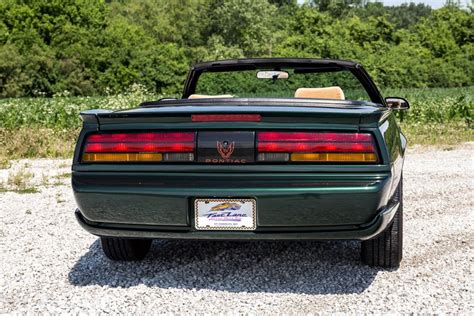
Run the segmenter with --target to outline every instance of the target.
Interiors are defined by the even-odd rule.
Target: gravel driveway
[[[0,192],[0,312],[149,312],[228,312],[235,313],[258,312],[310,313],[325,312],[474,312],[474,206],[474,142],[447,150],[418,147],[409,151],[405,167],[405,228],[404,259],[399,270],[387,271],[363,266],[359,261],[360,244],[356,242],[241,242],[154,241],[150,255],[141,263],[118,263],[107,260],[102,254],[97,238],[80,229],[73,216],[75,205],[67,177],[68,161],[36,160],[15,162],[9,170],[0,170],[0,179],[4,184],[20,170],[31,173],[26,186],[35,186],[37,193]]]

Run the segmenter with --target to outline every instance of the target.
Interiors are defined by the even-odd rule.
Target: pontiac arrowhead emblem
[[[223,159],[229,159],[233,152],[234,152],[235,146],[235,142],[230,143],[227,141],[225,141],[221,142],[217,141],[217,149],[220,155]]]

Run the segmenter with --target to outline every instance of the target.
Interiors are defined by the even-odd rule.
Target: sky
[[[396,0],[385,0],[381,2],[385,3],[383,4],[389,6],[395,5],[399,5],[403,3],[408,3],[412,2],[417,3],[423,3],[429,5],[433,8],[438,8],[442,7],[445,1],[443,0],[432,0],[416,1]]]
[[[439,8],[443,6],[445,2],[445,0],[382,0],[384,1],[379,1],[384,3],[384,5],[390,6],[403,4],[404,3],[408,3],[412,2],[417,3],[423,3],[430,6],[435,9]],[[466,7],[470,0],[461,0],[461,5]],[[306,1],[304,0],[298,0],[298,3],[303,3]]]
[[[417,3],[423,3],[428,5],[435,9],[439,8],[443,6],[445,2],[445,0],[425,0],[421,1],[417,0],[413,1],[399,0],[384,0],[383,3],[388,6],[395,5],[399,5],[403,3],[408,3],[412,2]],[[468,2],[468,0],[461,0],[461,4],[465,6]]]

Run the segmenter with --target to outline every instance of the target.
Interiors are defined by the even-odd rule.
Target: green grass
[[[1,186],[0,187],[0,193],[9,192],[13,192],[21,194],[28,194],[39,193],[40,191],[40,190],[34,187],[25,188],[19,189],[7,189]]]
[[[445,124],[435,123],[401,123],[401,128],[408,140],[408,145],[420,144],[421,145],[457,145],[463,142],[474,141],[474,128],[468,128],[464,122],[450,122]]]
[[[0,192],[5,192],[9,191],[24,194],[38,193],[39,191],[37,188],[31,185],[31,180],[34,175],[30,172],[26,170],[26,165],[15,171],[10,171],[8,175],[7,183],[0,183]]]
[[[44,157],[71,157],[76,139],[81,126],[79,111],[98,108],[111,109],[122,109],[135,107],[142,101],[159,99],[160,96],[150,94],[140,87],[136,86],[121,95],[98,97],[69,97],[0,99],[0,168],[8,167],[10,159]],[[411,110],[397,114],[403,130],[408,138],[410,144],[439,145],[454,145],[464,141],[474,141],[474,135],[472,120],[474,101],[474,87],[467,88],[405,89],[386,89],[382,91],[384,95],[405,97],[410,101]]]
[[[156,100],[161,96],[149,94],[139,86],[133,86],[130,90],[120,95],[97,97],[64,97],[42,98],[20,98],[0,99],[0,127],[10,130],[26,127],[35,127],[52,129],[57,132],[74,129],[79,129],[81,125],[80,112],[89,109],[125,109],[135,107],[140,103],[147,100]]]
[[[464,122],[467,127],[471,127],[472,123],[474,106],[474,87],[469,87],[465,88],[442,88],[420,89],[387,89],[382,93],[387,96],[397,96],[406,98],[410,103],[411,107],[409,111],[399,113],[399,121],[412,124],[425,123],[448,124],[452,122]]]
[[[34,187],[30,187],[28,188],[13,190],[10,191],[15,192],[21,194],[28,194],[39,193],[40,191],[40,190]]]
[[[71,177],[71,173],[64,173],[62,174],[60,174],[53,177],[56,179],[67,179]]]

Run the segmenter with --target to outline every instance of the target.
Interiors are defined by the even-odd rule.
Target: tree
[[[210,37],[214,35],[220,36],[225,46],[240,48],[245,55],[250,57],[254,56],[271,55],[274,42],[274,31],[276,30],[274,22],[274,18],[277,12],[276,6],[270,4],[265,0],[232,0],[224,1],[216,1],[210,6],[209,15],[209,23],[208,30],[205,37]]]
[[[423,4],[406,4],[390,7],[362,0],[317,0],[300,5],[294,0],[40,0],[2,0],[0,4],[0,97],[11,97],[44,95],[51,96],[66,90],[73,95],[88,95],[101,94],[106,91],[119,92],[137,83],[156,93],[179,94],[189,66],[194,62],[216,59],[272,56],[353,59],[364,64],[382,86],[415,86],[419,87],[472,85],[474,75],[474,18],[472,5],[465,9],[459,8],[455,1],[440,9],[434,10]]]

